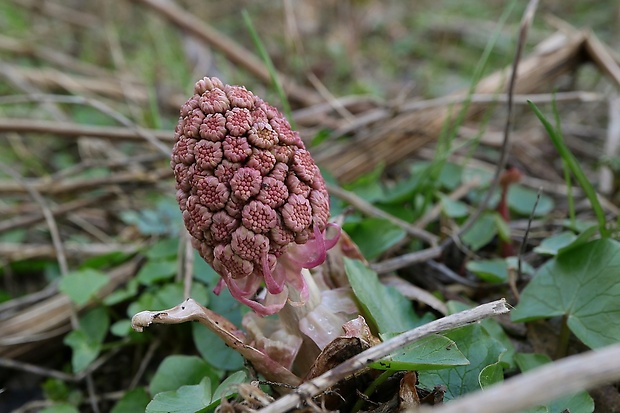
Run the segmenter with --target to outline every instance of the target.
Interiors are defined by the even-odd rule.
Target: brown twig
[[[387,273],[393,271],[418,263],[423,262],[437,258],[443,253],[443,247],[437,246],[402,255],[382,261],[377,263],[371,264],[371,268],[379,274]]]
[[[69,242],[64,244],[64,251],[67,256],[73,259],[85,258],[107,254],[114,252],[125,252],[131,254],[137,252],[140,246],[133,244],[102,244],[98,243],[78,244]],[[55,258],[55,250],[53,246],[48,244],[34,244],[12,243],[2,242],[0,245],[0,255],[9,260],[16,261],[38,258]]]
[[[71,212],[96,204],[103,202],[111,198],[113,194],[109,193],[86,199],[80,199],[50,208],[51,215],[56,218]],[[45,216],[41,213],[37,214],[29,215],[22,215],[9,219],[0,222],[0,233],[15,229],[34,225],[45,220]]]
[[[82,125],[70,122],[62,122],[27,119],[18,119],[0,118],[0,132],[35,133],[52,135],[70,138],[78,138],[84,136],[103,138],[115,141],[118,140],[124,140],[139,141],[144,139],[139,132],[131,128],[123,127],[107,127],[88,125]],[[170,144],[174,142],[174,131],[150,130],[145,130],[150,134],[159,140],[166,142]]]
[[[64,193],[71,193],[99,188],[109,185],[126,185],[157,184],[162,180],[170,178],[174,173],[167,167],[147,172],[136,171],[134,172],[124,172],[116,173],[106,177],[87,179],[77,179],[68,181],[52,182],[44,178],[37,179],[28,184],[35,190],[43,194],[57,195]],[[21,194],[27,192],[23,186],[16,183],[6,182],[0,181],[0,193],[9,194]]]

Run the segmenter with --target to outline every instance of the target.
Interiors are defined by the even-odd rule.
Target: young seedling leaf
[[[131,320],[127,319],[122,319],[112,324],[110,328],[110,332],[115,335],[119,337],[125,337],[129,335],[133,330],[131,326]]]
[[[59,286],[60,291],[68,295],[69,297],[76,305],[81,306],[85,305],[99,290],[109,282],[108,277],[103,273],[99,271],[91,269],[82,270],[71,272],[61,279]]]
[[[370,364],[370,367],[380,370],[396,370],[407,371],[436,370],[449,367],[466,365],[470,363],[465,356],[459,350],[455,342],[441,335],[432,335],[404,347],[397,352],[386,358]],[[384,341],[398,335],[394,333],[390,334],[381,334],[381,337]]]
[[[229,396],[237,392],[237,384],[243,383],[246,379],[246,373],[243,371],[237,371],[225,379],[216,389],[213,394],[212,403],[221,399]]]
[[[356,223],[345,225],[345,230],[349,236],[353,239],[360,249],[364,257],[371,259],[375,258],[400,241],[406,236],[405,231],[401,228],[384,219],[376,218],[368,218]]]
[[[538,319],[560,316],[567,316],[567,323],[572,332],[582,341],[591,348],[598,348],[620,341],[620,283],[618,283],[618,273],[620,269],[620,243],[609,239],[599,239],[571,249],[570,253],[561,254],[553,258],[540,268],[536,276],[522,292],[520,302],[511,314],[513,321],[522,322]]]
[[[587,392],[580,392],[573,395],[563,397],[540,407],[551,413],[561,413],[567,411],[574,413],[590,413],[594,411],[594,401]],[[541,354],[535,354],[517,353],[514,358],[519,368],[523,373],[553,361],[548,356]]]
[[[469,213],[469,209],[466,203],[457,200],[453,200],[446,196],[441,196],[441,200],[442,210],[445,215],[451,218],[459,218],[467,216]]]
[[[79,410],[74,406],[68,403],[59,403],[43,409],[38,412],[41,413],[79,413]]]
[[[162,260],[148,260],[140,269],[136,277],[141,284],[146,285],[151,285],[158,282],[172,278],[176,273],[178,268],[177,259],[164,259]]]
[[[482,280],[493,283],[499,283],[506,282],[508,278],[508,265],[505,259],[498,258],[496,259],[470,261],[466,263],[466,268]]]
[[[150,401],[150,397],[144,388],[141,387],[128,391],[116,404],[109,413],[130,413],[141,412],[145,411],[146,407]]]
[[[538,192],[520,185],[510,185],[508,192],[507,200],[510,210],[523,216],[530,216],[534,210],[534,216],[538,217],[547,215],[554,209],[554,202],[552,198],[544,194],[541,194],[535,212],[534,207],[538,196]]]
[[[146,257],[150,260],[167,259],[176,259],[178,254],[179,244],[179,237],[173,237],[171,238],[165,238],[160,240],[148,248],[145,253]]]
[[[192,326],[192,332],[193,340],[198,351],[201,355],[208,363],[217,368],[223,370],[237,370],[243,367],[244,360],[238,352],[227,346],[221,338],[203,325],[195,322]],[[209,308],[227,319],[236,325],[240,325],[242,317],[241,312],[241,306],[239,302],[233,298],[228,289],[224,289],[216,299],[212,299],[216,296],[212,291],[208,291],[210,304]]]
[[[216,390],[212,393],[212,380],[208,377],[204,377],[199,384],[182,386],[177,391],[169,391],[158,393],[148,405],[146,409],[146,413],[192,413],[210,411],[215,408],[220,404],[222,398],[236,394],[237,390],[235,385],[244,382],[246,378],[246,374],[241,371],[234,373],[221,383]]]
[[[584,229],[577,237],[574,241],[558,250],[558,255],[563,254],[570,251],[574,248],[578,247],[588,242],[594,235],[598,233],[599,228],[596,226],[591,226],[591,227]]]
[[[487,366],[482,369],[479,375],[479,383],[481,388],[483,389],[494,384],[504,381],[504,363],[500,361],[496,362]]]
[[[161,309],[174,307],[185,299],[183,290],[184,288],[181,283],[176,283],[172,284],[167,284],[158,289],[155,294],[153,302],[154,306],[153,308],[159,308]],[[203,284],[197,283],[193,283],[190,293],[190,297],[203,305],[208,304],[208,290]]]
[[[538,246],[534,248],[534,252],[543,255],[551,255],[553,256],[558,254],[559,250],[571,244],[578,237],[573,232],[569,231],[565,231],[560,233],[544,239],[541,242]]]
[[[465,232],[461,238],[462,242],[474,251],[478,250],[489,243],[497,234],[497,226],[495,217],[495,213],[483,213],[476,222]]]
[[[402,332],[416,327],[422,324],[422,320],[413,310],[411,303],[397,291],[380,283],[377,274],[365,266],[361,261],[344,258],[347,276],[356,297],[360,303],[366,318],[374,323],[380,333]]]
[[[211,379],[205,376],[198,384],[182,386],[176,390],[162,392],[155,395],[152,401],[146,407],[146,413],[194,413],[201,412],[209,406],[212,398],[211,389]]]
[[[212,379],[217,382],[218,378],[217,372],[208,364],[203,360],[195,356],[172,355],[167,357],[159,366],[150,384],[150,391],[152,395],[177,389],[185,385],[194,385],[199,383],[204,378]]]
[[[109,316],[103,307],[97,307],[84,315],[80,320],[80,328],[71,332],[64,338],[64,343],[72,348],[72,367],[74,372],[79,372],[85,369],[92,362],[97,358],[101,350],[102,343],[108,331],[109,323]]]
[[[227,370],[233,370],[243,368],[244,361],[240,354],[226,345],[222,339],[202,325],[195,322],[192,326],[192,332],[193,340],[199,353],[204,357],[207,362],[218,369]]]

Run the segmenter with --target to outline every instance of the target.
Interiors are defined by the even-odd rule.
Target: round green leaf
[[[68,295],[73,302],[79,306],[83,306],[104,286],[108,283],[109,279],[105,274],[99,271],[91,269],[83,269],[85,270],[75,271],[68,274],[61,279],[59,286],[60,291]]]
[[[572,332],[582,341],[591,348],[597,348],[620,342],[620,283],[618,283],[618,274],[620,270],[620,243],[609,239],[600,239],[572,248],[569,253],[563,253],[553,258],[540,268],[536,276],[522,292],[520,302],[511,314],[513,321],[523,321],[560,316],[567,316],[567,323]]]
[[[508,205],[511,210],[523,216],[528,216],[532,213],[538,195],[537,191],[525,187],[521,185],[512,185],[509,187],[507,199]],[[534,212],[534,216],[540,217],[548,214],[553,210],[554,206],[553,199],[546,195],[541,194],[538,204]]]
[[[205,377],[211,378],[217,381],[218,375],[214,369],[202,359],[195,356],[173,355],[167,357],[159,366],[150,384],[150,392],[154,395],[158,393],[175,390],[185,385],[191,385],[198,384]]]
[[[129,391],[120,399],[112,409],[109,413],[132,413],[145,411],[146,407],[150,400],[150,398],[144,388],[140,387]]]

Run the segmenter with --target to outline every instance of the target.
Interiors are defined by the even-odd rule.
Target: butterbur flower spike
[[[176,178],[177,197],[186,228],[192,237],[192,243],[202,257],[220,274],[221,279],[214,291],[218,294],[225,284],[234,297],[261,315],[275,314],[284,306],[289,296],[289,289],[294,288],[303,303],[309,292],[300,270],[320,265],[325,259],[326,251],[336,243],[338,237],[325,239],[329,216],[329,202],[324,180],[298,134],[279,111],[243,87],[226,85],[216,78],[204,78],[195,84],[195,94],[182,106],[180,118],[176,128],[171,164]],[[263,286],[266,294],[258,294]]]

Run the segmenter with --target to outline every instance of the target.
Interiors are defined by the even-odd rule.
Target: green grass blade
[[[243,10],[242,13],[244,21],[246,25],[257,50],[261,58],[267,67],[273,85],[280,99],[283,111],[293,129],[295,128],[290,105],[272,61],[255,29],[250,16],[246,10]]]
[[[606,226],[606,218],[602,207],[599,201],[595,190],[583,171],[577,160],[563,141],[561,133],[556,130],[533,102],[528,100],[528,104],[545,128],[551,139],[553,144],[563,160],[566,164],[585,193],[590,202],[599,224],[599,229],[602,237],[609,237],[609,231]]]

